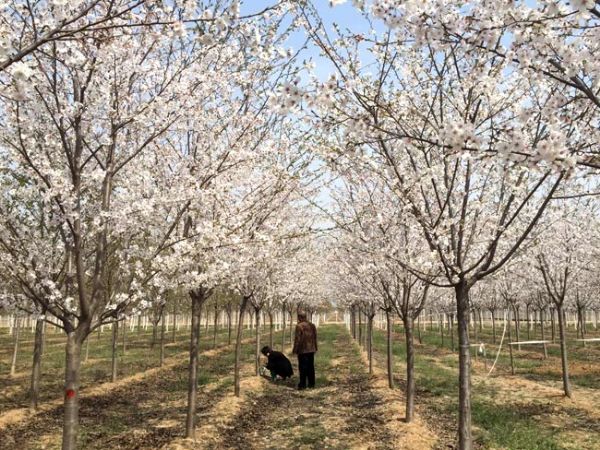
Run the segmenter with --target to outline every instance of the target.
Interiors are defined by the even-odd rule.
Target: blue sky
[[[329,0],[312,0],[326,26],[330,30],[333,23],[340,25],[341,29],[350,28],[356,32],[360,31],[367,32],[368,28],[364,19],[356,8],[352,6],[351,0],[341,5],[330,7]],[[333,68],[330,62],[323,58],[319,57],[319,52],[313,45],[305,53],[304,59],[312,58],[316,64],[316,68],[314,72],[320,79],[324,80],[333,72]],[[244,0],[241,5],[241,14],[247,14],[261,10],[268,6],[275,4],[277,0]],[[302,46],[306,38],[304,32],[298,32],[290,38],[287,46],[295,50]]]

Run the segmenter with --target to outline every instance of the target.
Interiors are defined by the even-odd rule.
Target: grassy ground
[[[16,377],[9,376],[12,353],[12,337],[7,335],[7,329],[1,329],[0,338],[0,414],[10,409],[28,406],[28,393],[33,347],[33,335],[30,330],[22,329],[20,335]],[[147,330],[133,331],[127,330],[125,355],[122,350],[122,334],[119,338],[118,373],[119,378],[139,373],[159,365],[159,342],[152,348],[152,332],[150,326]],[[65,333],[48,332],[45,339],[44,353],[42,359],[41,389],[40,396],[41,404],[62,395],[64,375],[65,347]],[[88,361],[85,360],[85,343],[82,353],[82,387],[110,381],[111,375],[111,330],[107,327],[103,333],[94,333],[88,338],[89,342]],[[175,341],[171,330],[165,334],[165,357],[187,353],[189,346],[189,330],[182,328],[175,335]],[[206,334],[203,327],[201,350],[212,349],[213,342],[212,329]],[[217,337],[217,346],[227,342],[227,330],[219,330]],[[253,330],[245,330],[245,338],[253,335]]]
[[[554,391],[537,396],[527,392],[532,384],[529,379],[542,386],[558,386],[560,378],[560,363],[556,345],[550,345],[548,359],[543,359],[542,352],[513,350],[518,371],[516,376],[510,376],[510,363],[505,351],[501,356],[494,375],[488,378],[481,356],[474,365],[472,405],[476,444],[479,448],[538,450],[553,449],[600,449],[600,422],[591,416],[584,398],[579,402],[565,401]],[[439,448],[454,444],[458,383],[457,377],[458,357],[450,348],[450,338],[446,336],[442,347],[440,331],[422,331],[422,344],[417,343],[416,372],[419,410],[436,429],[440,437]],[[573,376],[575,390],[585,390],[584,396],[591,389],[600,394],[600,361],[597,357],[599,349],[570,345],[570,359],[573,366],[587,365],[589,372],[580,372]],[[396,328],[394,338],[395,371],[399,388],[403,388],[405,351],[402,329]],[[376,329],[374,340],[376,358],[381,367],[385,367],[385,332]],[[486,330],[478,335],[478,342],[487,342],[490,361],[495,355],[495,347],[491,343],[491,331]],[[525,334],[524,330],[521,335],[522,341]]]
[[[393,447],[384,425],[380,408],[385,407],[383,401],[371,388],[365,366],[356,347],[347,332],[341,326],[327,325],[319,328],[319,351],[316,357],[317,389],[297,392],[293,383],[268,385],[257,391],[231,421],[232,427],[228,433],[223,433],[221,441],[216,444],[215,448],[275,449],[294,448],[336,449],[361,448],[385,449]],[[366,447],[367,442],[373,444]]]
[[[403,423],[402,396],[405,352],[402,330],[396,327],[394,336],[395,390],[390,393],[380,372],[385,368],[385,332],[376,329],[374,339],[377,374],[370,377],[358,346],[341,325],[324,325],[319,328],[319,351],[316,358],[317,389],[299,392],[294,389],[297,378],[289,383],[274,384],[254,376],[252,330],[246,330],[242,362],[242,399],[232,397],[233,350],[226,345],[226,331],[218,333],[217,350],[212,350],[212,334],[202,333],[197,439],[195,443],[183,440],[187,385],[187,352],[188,330],[180,329],[172,343],[172,333],[167,333],[166,366],[158,370],[159,348],[150,349],[151,331],[128,334],[128,352],[119,355],[119,383],[110,383],[110,330],[90,338],[89,362],[83,364],[81,413],[81,449],[159,449],[168,450],[228,448],[233,449],[398,449],[453,448],[456,433],[457,381],[457,354],[450,349],[450,339],[446,336],[442,347],[439,330],[422,331],[422,344],[417,343],[417,429]],[[556,345],[550,346],[548,360],[538,351],[515,351],[518,373],[512,377],[507,355],[503,352],[494,375],[488,377],[481,357],[473,366],[473,423],[477,449],[565,450],[570,449],[600,450],[600,404],[599,349],[591,345],[585,349],[571,341],[570,360],[574,370],[574,400],[566,400],[560,394],[560,366]],[[42,383],[42,413],[24,417],[0,428],[0,448],[59,449],[62,420],[62,369],[64,357],[64,339],[62,335],[49,333],[46,338]],[[22,335],[17,377],[8,377],[12,338],[0,334],[0,418],[26,407],[33,336],[25,330]],[[487,329],[477,337],[489,345],[490,360],[493,352],[491,332]],[[279,347],[281,334],[275,333],[275,348]],[[426,429],[427,438],[416,439]],[[291,358],[297,373],[296,360]]]
[[[516,373],[530,380],[556,382],[562,379],[560,359],[560,348],[558,342],[558,335],[556,341],[547,345],[548,358],[544,359],[543,345],[531,345],[513,346],[513,356]],[[600,389],[600,342],[589,342],[584,348],[583,343],[577,341],[576,331],[571,327],[567,330],[568,353],[572,383],[576,386]],[[503,329],[501,321],[496,328],[496,343],[493,342],[493,336],[491,326],[484,327],[482,331],[478,329],[476,341],[474,330],[471,330],[471,342],[485,343],[488,362],[492,362],[497,352]],[[421,337],[424,343],[433,347],[451,349],[451,339],[446,329],[443,345],[441,335],[435,323],[432,331],[429,323],[424,323]],[[507,374],[511,373],[510,358],[507,344],[509,336],[507,331],[496,369],[498,373]],[[532,328],[528,336],[526,324],[522,322],[519,339],[521,341],[542,339],[539,327]],[[600,338],[600,327],[597,331],[589,323],[587,338]],[[551,329],[548,325],[545,330],[545,340],[551,340]],[[516,333],[513,325],[511,337],[516,342]],[[454,346],[459,346],[455,331]],[[396,330],[401,333],[401,327]],[[475,347],[472,352],[475,357]]]
[[[171,356],[164,369],[149,369],[158,365],[158,349],[150,350],[150,335],[143,333],[131,335],[127,353],[122,357],[120,378],[128,376],[125,383],[106,383],[110,377],[110,339],[108,331],[97,340],[93,336],[89,362],[84,365],[82,381],[80,448],[90,449],[129,448],[157,449],[184,433],[185,412],[187,389],[187,331],[181,330],[176,337],[176,342],[167,348],[167,357]],[[212,406],[222,397],[233,390],[232,370],[234,358],[232,347],[226,347],[227,335],[222,331],[218,336],[218,348],[212,351],[212,334],[202,336],[200,365],[198,407],[199,420],[210,413]],[[59,403],[38,414],[0,429],[0,442],[21,449],[49,449],[60,448],[60,435],[62,420],[63,406]],[[43,384],[44,402],[61,394],[62,378],[59,356],[64,345],[58,335],[51,346],[49,338],[45,355]],[[245,365],[245,377],[253,368],[254,342],[248,341],[243,347],[242,361]],[[14,405],[24,406],[16,398],[24,399],[22,394],[15,394],[5,405],[3,398],[2,406],[5,410]],[[27,387],[25,379],[15,379],[15,393]],[[254,330],[245,330],[245,339],[254,335]],[[26,362],[27,355],[27,343],[24,347],[23,357]],[[269,338],[263,335],[263,342]],[[55,386],[58,390],[52,394]]]

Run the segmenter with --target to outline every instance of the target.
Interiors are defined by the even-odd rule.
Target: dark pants
[[[307,378],[308,380],[308,387],[314,387],[315,383],[314,353],[306,353],[300,354],[298,356],[299,375],[300,379],[298,387],[303,388],[307,387]]]

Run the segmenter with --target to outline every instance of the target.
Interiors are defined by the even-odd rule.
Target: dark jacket
[[[268,362],[266,368],[271,371],[283,378],[291,377],[293,375],[293,371],[292,366],[290,361],[283,353],[276,351],[271,351],[268,356]]]
[[[300,355],[300,354],[313,353],[317,352],[317,333],[315,325],[307,321],[302,321],[297,324],[295,331],[295,335],[293,353]]]

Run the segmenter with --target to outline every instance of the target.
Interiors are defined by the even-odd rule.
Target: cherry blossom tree
[[[542,235],[540,245],[535,255],[536,266],[540,272],[546,292],[554,305],[558,318],[564,393],[568,398],[572,396],[569,374],[566,335],[566,326],[565,310],[570,299],[577,305],[578,286],[579,282],[590,277],[590,263],[593,259],[593,251],[598,248],[598,237],[588,232],[588,224],[594,222],[594,217],[591,213],[591,208],[582,201],[566,204],[564,200],[559,200],[554,208],[549,229]]]
[[[459,333],[459,448],[472,448],[470,411],[469,292],[474,284],[495,272],[511,259],[536,226],[560,184],[577,163],[577,157],[563,149],[585,147],[586,138],[575,132],[576,123],[557,121],[561,114],[575,114],[576,106],[558,113],[553,99],[557,93],[543,84],[534,85],[519,71],[508,72],[496,60],[473,58],[466,48],[454,45],[431,49],[424,35],[416,35],[413,29],[398,31],[372,29],[370,36],[340,33],[332,37],[313,10],[303,9],[311,38],[336,69],[329,82],[316,85],[307,106],[331,141],[330,149],[322,155],[335,172],[345,177],[378,178],[393,192],[404,213],[411,216],[420,230],[421,247],[429,250],[435,258],[434,270],[407,266],[413,274],[423,279],[441,273],[432,284],[454,289]],[[362,56],[367,51],[374,56],[372,61],[364,62]]]

